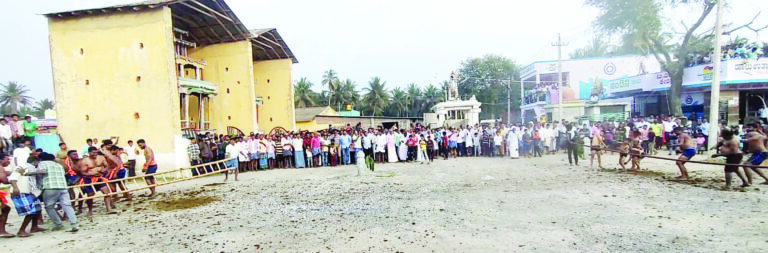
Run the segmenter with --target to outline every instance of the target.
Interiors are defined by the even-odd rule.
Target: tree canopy
[[[509,58],[497,55],[487,55],[479,58],[469,58],[463,62],[459,71],[460,76],[459,91],[463,99],[467,99],[474,95],[476,96],[477,100],[483,103],[480,118],[498,118],[502,117],[507,108],[507,103],[508,93],[511,100],[511,111],[519,111],[520,105],[520,83],[514,81],[510,83],[510,79],[519,81],[519,68],[516,63]],[[507,91],[511,88],[511,92]]]

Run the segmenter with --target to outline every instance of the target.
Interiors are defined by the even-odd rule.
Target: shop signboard
[[[741,59],[732,59],[722,62],[721,75],[721,79],[723,83],[728,84],[754,83],[759,82],[768,82],[768,58],[761,58],[757,60]],[[685,68],[683,76],[683,86],[690,86],[711,85],[713,68],[713,64],[706,64]]]
[[[725,80],[732,83],[741,81],[745,83],[764,82],[768,82],[768,58],[762,58],[758,60],[732,60],[728,62],[726,71],[727,75]]]
[[[625,92],[638,92],[658,90],[668,88],[670,85],[670,76],[665,72],[661,72],[657,73],[653,73],[610,80],[606,82],[604,94],[605,97],[613,97]]]

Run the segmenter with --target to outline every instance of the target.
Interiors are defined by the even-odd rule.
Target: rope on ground
[[[605,148],[599,148],[601,147],[596,148],[589,145],[582,145],[588,148],[614,152],[636,156],[640,156],[644,158],[646,157],[663,160],[676,161],[682,161],[688,163],[693,163],[709,165],[724,166],[731,166],[748,167],[753,168],[768,169],[768,166],[759,165],[745,164],[731,164],[711,162],[701,161],[686,160],[682,160],[675,158],[662,157],[644,154],[633,154],[630,152],[624,151]]]
[[[86,184],[77,184],[67,187],[75,192],[77,197],[72,201],[81,201],[116,195],[147,189],[151,187],[158,187],[180,182],[192,180],[217,174],[229,171],[237,166],[236,158],[221,160],[185,168],[180,168],[173,170],[146,175],[122,178],[111,180],[107,182],[98,182]],[[130,182],[135,185],[143,180],[145,186],[136,188],[128,189],[126,182]],[[194,170],[199,175],[186,177],[184,172]],[[95,193],[93,196],[87,196],[83,189],[90,188],[91,191]],[[122,185],[125,191],[116,186],[116,191],[112,191],[110,184]],[[153,177],[156,183],[152,185],[147,184],[147,177]],[[106,187],[108,192],[105,194],[95,188]],[[173,176],[174,172],[183,176],[180,178]],[[231,164],[234,160],[234,167],[228,167],[227,164]]]

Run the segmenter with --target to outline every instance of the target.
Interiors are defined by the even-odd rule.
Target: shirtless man
[[[619,147],[619,165],[621,166],[622,170],[626,170],[626,169],[625,165],[630,162],[625,160],[628,156],[630,152],[630,144],[629,140],[622,142]]]
[[[69,150],[67,153],[65,158],[59,160],[60,163],[65,170],[65,177],[68,186],[76,185],[80,180],[76,166],[80,159],[77,150]],[[69,188],[68,190],[73,208],[75,205],[74,203],[75,199],[75,193],[73,189]],[[78,209],[76,215],[82,213],[82,208],[83,200],[78,201]],[[81,195],[77,197],[77,198],[81,198],[83,196]]]
[[[145,178],[151,192],[149,195],[142,195],[150,198],[156,195],[155,187],[156,181],[155,183],[155,178],[150,175],[156,173],[157,167],[153,150],[147,145],[144,139],[137,140],[137,145],[144,151],[145,161],[142,171],[146,176]]]
[[[733,137],[734,133],[724,128],[721,132],[722,140],[717,145],[717,154],[712,155],[713,158],[721,156],[726,157],[726,164],[741,164],[743,157],[743,155],[739,147],[739,142]],[[732,173],[736,173],[742,182],[742,187],[745,187],[749,185],[743,174],[741,172],[738,165],[725,165],[724,172],[725,170],[725,179],[726,183],[725,188],[727,189],[731,187]]]
[[[109,169],[106,178],[111,181],[121,179],[126,177],[126,170],[123,165],[122,161],[119,156],[119,152],[120,148],[116,145],[111,145],[103,150],[102,151],[106,157],[109,165]],[[121,180],[120,182],[110,182],[109,185],[111,192],[116,192],[118,187],[124,192],[123,196],[126,201],[131,201],[132,199],[131,195],[127,192],[124,184]],[[112,202],[113,206],[114,206],[114,201]]]
[[[11,210],[10,206],[8,204],[8,193],[4,191],[0,191],[0,238],[11,238],[16,236],[11,234],[6,231],[6,225],[8,216]],[[10,175],[5,169],[10,163],[10,157],[6,154],[0,152],[0,184],[11,184],[7,177]]]
[[[678,127],[674,129],[675,136],[678,136],[678,141],[682,155],[678,157],[678,161],[676,163],[682,175],[676,178],[690,179],[684,164],[692,158],[696,153],[696,149],[697,145],[695,139],[683,131],[683,127]]]
[[[743,163],[746,165],[761,165],[763,161],[768,158],[768,151],[765,145],[766,141],[768,141],[768,137],[764,134],[759,131],[757,131],[758,125],[753,123],[748,125],[747,130],[748,132],[745,137],[749,151],[752,155],[750,157],[747,162]],[[747,182],[747,186],[752,184],[752,176],[750,172],[750,169],[756,173],[766,181],[761,184],[768,185],[768,178],[757,168],[744,166],[744,173],[746,174]]]
[[[104,195],[105,206],[108,214],[115,214],[116,212],[112,211],[111,198],[108,188],[105,188],[106,184],[108,181],[103,175],[107,171],[108,163],[105,157],[100,153],[96,147],[90,147],[88,150],[88,157],[83,159],[79,160],[76,167],[81,175],[80,184],[83,185],[82,190],[88,196],[94,196],[96,191],[101,191]],[[93,214],[93,199],[88,199],[86,203],[88,207],[88,218],[92,220]],[[90,184],[95,183],[97,184],[90,185]]]
[[[602,150],[605,146],[602,135],[602,131],[597,128],[597,131],[593,131],[593,136],[591,142],[590,168],[591,167],[593,167],[594,159],[596,155],[598,163],[598,168],[603,169],[601,162]]]
[[[642,143],[643,141],[641,137],[641,132],[638,130],[634,130],[632,133],[632,138],[630,141],[630,156],[632,164],[631,170],[632,169],[640,170],[641,169],[639,164],[643,157],[643,148]]]

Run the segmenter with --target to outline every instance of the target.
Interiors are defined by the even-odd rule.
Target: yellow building
[[[228,128],[233,127],[246,132],[267,132],[276,127],[295,130],[295,118],[291,72],[291,65],[298,62],[285,42],[275,29],[248,30],[223,0],[152,0],[139,3],[84,10],[70,11],[47,14],[58,127],[58,132],[74,148],[84,144],[85,138],[120,136],[122,141],[144,139],[154,150],[161,169],[169,169],[188,165],[185,133],[200,132],[227,133]]]
[[[301,130],[316,131],[324,129],[328,129],[328,124],[322,124],[317,121],[318,116],[339,116],[339,114],[332,108],[328,106],[324,106],[320,107],[314,107],[296,108],[296,127]],[[345,125],[340,125],[336,124],[331,127],[342,127]]]

